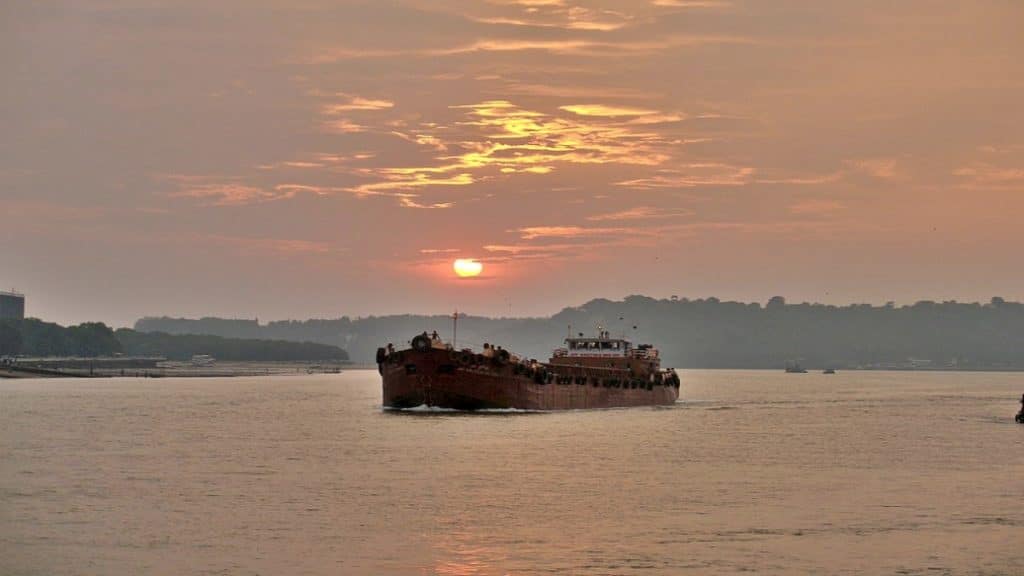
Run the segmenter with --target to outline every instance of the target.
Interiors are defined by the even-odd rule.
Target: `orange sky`
[[[1024,297],[1024,267],[1020,266],[1024,209],[1024,34],[1024,5],[1016,0],[875,2],[667,0],[596,1],[554,0],[179,3],[151,1],[85,0],[0,6],[0,201],[0,286],[28,292],[28,313],[61,322],[95,319],[122,325],[149,314],[293,318],[461,310],[482,315],[544,315],[595,297],[617,298],[633,293],[765,301],[770,296],[835,303]],[[457,280],[450,267],[454,258],[477,258],[486,266],[481,277]]]

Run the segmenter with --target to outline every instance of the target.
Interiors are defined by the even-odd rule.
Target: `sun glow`
[[[458,276],[463,278],[479,276],[483,269],[483,264],[475,259],[456,259],[453,264],[453,269]]]

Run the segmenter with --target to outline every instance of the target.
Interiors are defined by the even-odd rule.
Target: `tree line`
[[[160,356],[173,360],[190,360],[194,354],[207,354],[221,360],[236,361],[348,361],[348,356],[345,350],[333,345],[305,341],[269,340],[238,338],[201,334],[170,334],[158,332],[141,332],[130,329],[114,330],[102,323],[91,322],[67,327],[31,318],[22,320],[0,320],[0,356],[61,356],[88,357],[111,356],[122,354],[133,356]]]
[[[642,296],[631,296],[619,301],[596,299],[545,318],[509,318],[461,317],[458,326],[458,346],[481,347],[484,342],[496,343],[523,356],[546,360],[552,349],[560,345],[568,333],[592,335],[599,327],[639,343],[652,343],[661,350],[664,365],[682,368],[781,368],[789,361],[799,361],[808,368],[913,367],[972,369],[1024,369],[1024,305],[997,297],[986,303],[935,302],[923,301],[904,306],[855,304],[841,306],[805,303],[792,304],[777,296],[764,304],[702,299],[658,299]],[[345,348],[356,362],[371,363],[377,347],[392,343],[401,348],[417,333],[436,330],[448,341],[452,334],[452,319],[447,316],[395,315],[260,323],[254,320],[219,319],[143,318],[135,324],[136,331],[161,331],[174,334],[211,334],[223,336],[313,341]]]

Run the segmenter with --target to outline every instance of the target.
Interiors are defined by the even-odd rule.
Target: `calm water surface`
[[[774,372],[682,371],[684,400],[674,407],[538,414],[396,414],[381,411],[379,377],[370,370],[335,375],[240,379],[0,381],[0,574],[576,574],[760,573],[765,574],[1024,574],[1024,428],[1011,420],[1024,387],[1023,374],[857,373],[789,375]]]

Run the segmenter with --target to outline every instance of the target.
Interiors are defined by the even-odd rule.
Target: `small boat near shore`
[[[785,368],[785,373],[807,373],[808,371],[797,361],[791,361],[786,363]]]

